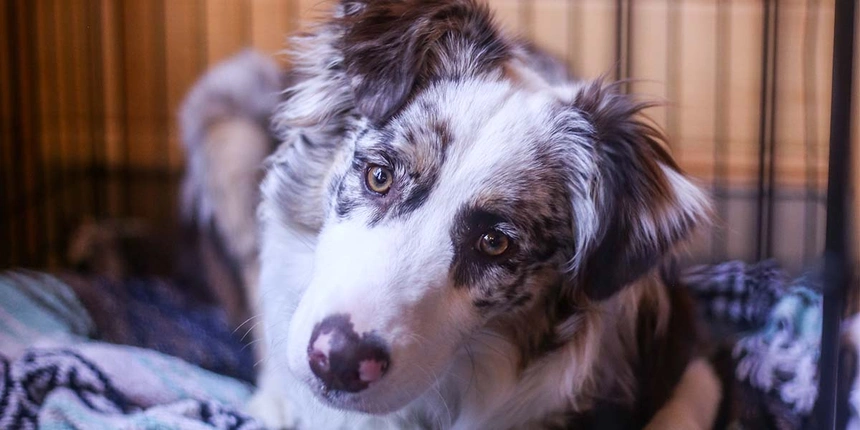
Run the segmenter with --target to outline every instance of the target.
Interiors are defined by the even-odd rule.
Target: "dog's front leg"
[[[286,398],[271,390],[260,389],[256,391],[247,405],[247,410],[249,414],[264,424],[268,429],[295,429],[299,428],[295,407]]]
[[[249,413],[255,418],[263,423],[269,429],[289,430],[330,429],[364,429],[371,430],[400,429],[409,428],[398,424],[398,419],[391,417],[380,417],[342,412],[338,410],[317,405],[312,406],[306,405],[301,406],[293,401],[290,397],[276,390],[266,389],[260,389],[252,397],[247,406]]]
[[[381,430],[410,429],[409,424],[396,414],[380,416],[343,411],[323,404],[304,388],[300,386],[300,382],[288,375],[289,371],[276,369],[270,366],[262,371],[259,378],[259,388],[247,403],[247,412],[270,429],[306,430],[353,429]]]
[[[659,410],[646,427],[646,430],[660,430],[664,429],[681,430],[704,430],[712,428],[717,414],[721,397],[721,383],[712,366],[707,360],[700,358],[690,363],[684,373],[672,396],[663,407]]]
[[[285,375],[280,375],[283,371],[276,370],[271,365],[264,363],[262,371],[258,376],[258,388],[247,404],[247,412],[270,429],[299,429],[299,408],[292,400],[281,384]]]

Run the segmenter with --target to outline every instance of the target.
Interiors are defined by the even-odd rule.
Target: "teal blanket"
[[[97,331],[93,319],[69,286],[51,276],[34,272],[13,272],[0,275],[0,428],[95,429],[249,429],[262,428],[259,424],[242,413],[242,407],[254,388],[248,383],[209,371],[174,357],[151,350],[101,342],[91,339]]]

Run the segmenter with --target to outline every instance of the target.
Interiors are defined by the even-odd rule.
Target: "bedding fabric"
[[[251,349],[227,323],[223,310],[186,298],[175,285],[160,279],[138,279],[116,283],[101,279],[59,278],[42,273],[18,271],[0,274],[0,428],[166,429],[256,429],[262,426],[242,412],[242,406],[252,392],[253,359]],[[724,404],[726,420],[717,428],[801,428],[807,421],[816,396],[818,349],[821,319],[821,299],[814,276],[791,280],[773,261],[747,265],[737,261],[700,267],[685,272],[681,282],[696,296],[704,318],[723,346],[729,392]]]
[[[101,331],[70,286],[51,276],[32,272],[15,272],[0,276],[0,429],[50,428],[113,429],[204,429],[256,429],[262,426],[241,412],[241,407],[252,392],[252,387],[246,382],[210,371],[172,356],[150,349],[107,343],[91,339]],[[172,324],[167,316],[140,325],[161,330],[161,338],[188,344],[181,351],[166,340],[159,347],[202,360],[211,365],[216,361],[210,356],[187,354],[195,349],[210,346],[221,353],[231,352],[233,360],[242,354],[237,350],[230,351],[210,335],[195,339],[184,338],[192,325],[201,323],[205,318],[189,319],[187,315]],[[163,304],[164,297],[147,295],[165,293],[159,286],[146,292],[148,300],[127,300],[125,312],[115,315],[116,319],[141,317],[149,312],[149,305]],[[116,321],[116,326],[126,328],[112,333],[115,341],[119,332],[129,334],[129,340],[150,341],[141,327],[134,328],[126,321]]]
[[[692,291],[717,348],[716,356],[722,356],[723,378],[723,383],[728,387],[724,404],[725,427],[781,429],[815,428],[810,421],[818,387],[818,365],[822,324],[822,301],[819,278],[812,271],[794,280],[771,259],[750,265],[737,261],[693,268],[685,274],[684,283]]]

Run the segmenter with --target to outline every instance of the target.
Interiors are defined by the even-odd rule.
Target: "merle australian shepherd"
[[[486,6],[474,0],[366,0],[339,2],[331,18],[295,39],[291,70],[282,75],[261,56],[245,53],[214,69],[195,86],[183,110],[183,123],[190,156],[185,203],[203,218],[212,218],[242,269],[258,324],[262,358],[258,392],[249,404],[250,412],[275,428],[446,428],[469,429],[537,428],[710,428],[718,407],[721,387],[711,365],[697,354],[693,320],[683,292],[665,277],[665,264],[708,216],[709,199],[677,166],[665,147],[661,133],[640,114],[649,105],[619,91],[611,82],[572,80],[561,64],[528,43],[502,33]]]

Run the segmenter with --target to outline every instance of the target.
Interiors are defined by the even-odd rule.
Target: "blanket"
[[[249,384],[253,370],[251,349],[229,325],[222,310],[187,298],[179,287],[161,279],[133,279],[118,283],[98,278],[82,282],[35,272],[0,273],[0,428],[120,428],[257,429],[263,426],[243,413],[243,406],[254,388]],[[806,424],[816,397],[818,349],[821,318],[821,300],[815,276],[807,276],[793,280],[772,261],[751,265],[731,261],[722,265],[702,266],[686,271],[682,281],[698,299],[702,314],[728,348],[728,379],[734,380],[728,404],[728,420],[718,428],[801,428]]]
[[[68,285],[51,276],[32,272],[15,272],[0,276],[0,429],[52,428],[111,429],[255,429],[263,427],[240,411],[253,390],[247,382],[210,371],[173,356],[151,349],[106,343],[93,339],[99,331],[92,317]],[[151,327],[160,329],[160,338],[180,340],[192,323],[184,315],[174,329],[168,328],[167,318],[152,322]],[[188,353],[189,349],[181,349],[162,343],[161,348],[213,365],[213,358]],[[116,319],[145,315],[146,309],[129,309],[128,314],[116,314]],[[213,341],[211,333],[200,340],[185,339],[201,348]],[[204,319],[196,318],[197,329]],[[213,344],[217,352],[219,346],[216,340]],[[128,327],[128,321],[117,322]]]
[[[702,315],[720,347],[726,349],[728,373],[722,382],[728,387],[726,411],[728,427],[794,429],[809,427],[818,388],[818,364],[822,323],[822,310],[821,281],[814,270],[794,280],[771,259],[750,265],[735,261],[709,266],[694,267],[685,274],[685,283],[696,298]]]

